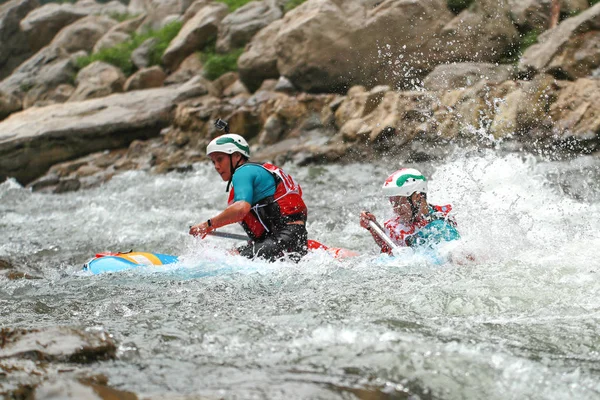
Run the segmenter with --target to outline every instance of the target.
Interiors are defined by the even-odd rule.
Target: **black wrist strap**
[[[207,221],[207,225],[208,227],[212,227],[212,223],[211,219],[208,219]]]

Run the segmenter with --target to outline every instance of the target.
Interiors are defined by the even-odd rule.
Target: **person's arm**
[[[360,223],[361,227],[362,227],[370,232],[373,238],[376,243],[380,248],[382,253],[392,254],[392,250],[385,242],[381,237],[374,232],[370,226],[369,221],[376,221],[376,217],[368,211],[362,211],[360,215]]]
[[[208,220],[191,227],[189,233],[194,236],[199,236],[203,238],[211,231],[223,226],[225,226],[234,223],[241,222],[248,213],[251,207],[249,203],[245,201],[237,201],[226,208],[226,209],[216,216],[210,219],[210,227]]]
[[[258,173],[260,173],[260,169],[249,167],[240,168],[234,172],[232,179],[232,184],[235,194],[233,203],[228,206],[225,210],[216,216],[210,219],[210,226],[208,226],[208,220],[190,228],[190,235],[205,237],[207,233],[217,228],[241,221],[250,211],[254,195],[254,191],[257,184]]]

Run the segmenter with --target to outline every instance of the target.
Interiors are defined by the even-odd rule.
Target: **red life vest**
[[[260,166],[269,172],[274,177],[276,189],[274,196],[270,196],[256,203],[251,205],[251,210],[243,219],[240,223],[252,240],[259,240],[268,234],[276,232],[283,227],[286,223],[294,221],[306,221],[307,215],[307,208],[302,199],[302,190],[300,186],[290,175],[285,173],[282,169],[269,163],[260,164],[256,163],[246,163]],[[227,205],[231,205],[234,201],[234,187],[231,187]]]

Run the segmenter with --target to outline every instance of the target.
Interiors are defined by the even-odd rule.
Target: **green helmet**
[[[206,152],[208,156],[209,154],[217,152],[221,152],[227,154],[232,154],[238,152],[248,158],[250,157],[250,149],[248,144],[245,139],[241,136],[237,134],[224,134],[214,139],[208,144]]]
[[[426,179],[418,170],[410,168],[404,168],[395,172],[387,178],[383,186],[383,191],[386,196],[402,196],[407,197],[411,195],[415,192],[427,193],[427,183]]]

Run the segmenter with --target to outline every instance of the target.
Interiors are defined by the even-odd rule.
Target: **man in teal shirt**
[[[250,153],[248,144],[240,135],[227,133],[212,140],[207,147],[207,154],[211,159],[216,170],[224,181],[228,181],[227,190],[229,194],[228,207],[216,216],[206,221],[191,227],[189,233],[195,236],[205,237],[211,230],[237,222],[243,226],[250,239],[249,244],[238,249],[240,254],[249,258],[260,257],[272,261],[288,255],[294,260],[298,260],[307,253],[307,234],[306,227],[307,209],[302,199],[302,190],[292,177],[279,168],[271,164],[257,164],[249,162]]]

